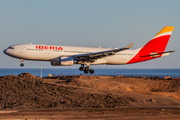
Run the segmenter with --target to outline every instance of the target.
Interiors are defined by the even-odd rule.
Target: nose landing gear
[[[24,66],[23,59],[20,59],[21,63],[20,66],[23,67]]]
[[[79,68],[80,71],[84,71],[85,74],[88,74],[89,71],[91,75],[92,74],[94,73],[94,70],[90,69],[90,66],[88,64],[85,68],[84,65],[80,65],[82,66],[80,67]]]

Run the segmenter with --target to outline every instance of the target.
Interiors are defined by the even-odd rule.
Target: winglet
[[[135,43],[132,43],[130,44],[124,48],[128,49],[131,48],[134,44]]]

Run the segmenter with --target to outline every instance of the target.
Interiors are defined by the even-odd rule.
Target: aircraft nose
[[[8,49],[5,49],[3,52],[4,54],[9,55]]]
[[[7,49],[6,49],[2,52],[5,54],[7,54],[7,51],[6,53]]]

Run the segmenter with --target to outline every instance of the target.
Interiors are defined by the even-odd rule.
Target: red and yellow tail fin
[[[165,35],[171,35],[174,28],[174,26],[165,26],[161,31],[154,36],[154,38],[157,37]]]
[[[162,30],[155,35],[152,40],[149,41],[145,46],[140,49],[140,51],[127,63],[132,63],[144,61],[149,60],[155,58],[161,57],[163,55],[161,54],[155,56],[155,57],[153,56],[152,58],[152,54],[154,54],[163,53],[166,47],[170,37],[174,28],[173,26],[165,26]],[[148,57],[143,57],[146,56]]]
[[[148,42],[141,50],[142,51],[158,52],[164,52],[165,49],[171,35],[174,28],[175,27],[169,26],[165,26],[160,32],[155,35],[153,39]]]

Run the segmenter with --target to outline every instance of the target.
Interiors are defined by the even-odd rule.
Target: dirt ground
[[[153,119],[162,119],[160,120],[169,119],[180,119],[180,80],[176,79],[169,79],[167,80],[156,77],[154,78],[137,78],[118,76],[119,77],[99,76],[63,76],[47,78],[39,78],[28,73],[23,73],[17,76],[9,75],[11,76],[4,76],[0,77],[0,119],[33,120],[45,120],[68,119],[99,119],[97,120],[122,119],[126,120],[129,119],[133,120],[146,119],[148,120]]]

